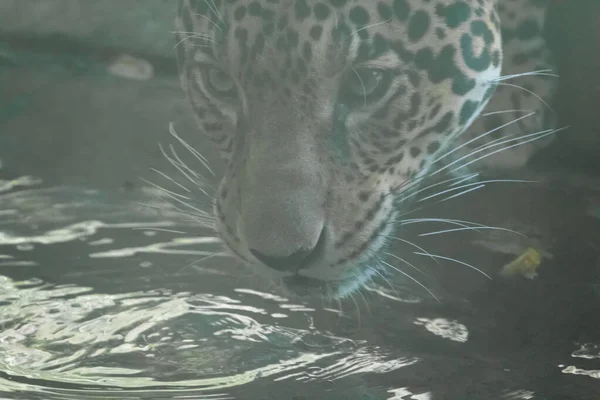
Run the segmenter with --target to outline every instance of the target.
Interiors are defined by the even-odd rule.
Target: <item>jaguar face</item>
[[[470,125],[494,91],[491,82],[500,75],[501,55],[497,16],[492,6],[483,0],[440,2],[401,0],[251,0],[182,0],[178,10],[178,53],[182,83],[189,95],[200,130],[216,144],[227,164],[214,205],[217,231],[230,250],[254,269],[295,293],[343,297],[379,272],[384,247],[393,241],[395,219],[403,206],[397,202],[430,170],[433,161]]]

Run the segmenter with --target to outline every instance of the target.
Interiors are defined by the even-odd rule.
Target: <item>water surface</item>
[[[592,287],[577,279],[557,286],[557,273],[535,281],[503,281],[496,276],[491,281],[463,270],[444,268],[451,282],[436,286],[441,304],[406,279],[372,283],[360,295],[342,302],[295,301],[277,294],[276,290],[233,261],[220,255],[221,247],[212,233],[178,214],[158,211],[139,205],[153,200],[126,198],[81,188],[47,187],[40,180],[30,177],[1,181],[0,240],[0,390],[6,399],[483,399],[595,399],[600,392],[600,351],[597,324],[598,298]],[[479,246],[479,252],[489,265],[499,265],[511,257]],[[565,260],[559,251],[545,267],[548,271]],[[448,290],[467,275],[473,282]]]

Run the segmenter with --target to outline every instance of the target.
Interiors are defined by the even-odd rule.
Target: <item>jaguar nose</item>
[[[317,259],[323,253],[325,237],[325,229],[323,229],[316,244],[313,248],[305,248],[298,250],[287,256],[274,256],[263,253],[255,249],[249,249],[252,255],[266,266],[281,272],[295,272],[309,265]]]

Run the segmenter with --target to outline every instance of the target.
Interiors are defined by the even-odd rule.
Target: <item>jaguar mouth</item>
[[[284,276],[283,281],[287,286],[292,287],[317,288],[321,288],[326,286],[327,282],[314,278],[307,277],[296,274],[291,276],[285,277]]]
[[[372,232],[365,242],[355,247],[350,255],[334,264],[326,259],[326,244],[332,240],[327,240],[324,229],[313,252],[303,260],[303,266],[296,269],[280,270],[275,271],[262,263],[260,265],[279,278],[280,289],[288,295],[295,297],[323,297],[333,299],[339,299],[348,297],[378,276],[382,276],[382,269],[381,256],[382,252],[389,244],[388,236],[393,227],[387,220]]]
[[[288,293],[298,297],[311,297],[315,296],[333,299],[341,299],[347,297],[357,290],[377,274],[376,269],[372,267],[357,267],[353,269],[356,272],[350,277],[343,279],[328,281],[297,275],[290,276],[282,278],[283,287]]]
[[[294,295],[300,297],[319,296],[334,299],[345,298],[357,290],[378,274],[379,264],[376,254],[360,261],[362,262],[346,266],[343,276],[333,280],[322,279],[301,275],[301,272],[280,278],[284,289]]]

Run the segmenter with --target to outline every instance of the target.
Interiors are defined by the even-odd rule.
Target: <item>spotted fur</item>
[[[508,82],[526,88],[498,84],[500,76],[553,67],[542,35],[545,0],[414,0],[180,0],[177,13],[178,57],[182,84],[188,94],[201,131],[217,145],[228,165],[215,202],[217,229],[225,244],[241,259],[272,276],[281,278],[297,291],[312,284],[327,295],[341,296],[359,285],[376,270],[374,266],[390,236],[398,210],[395,203],[418,178],[432,172],[433,165],[452,150],[448,160],[460,160],[475,149],[478,155],[493,153],[508,135],[533,133],[548,126],[547,109],[534,93],[548,100],[554,87],[549,77],[535,75]],[[484,167],[498,168],[524,164],[533,151],[533,142],[481,160]],[[538,113],[486,135],[481,135],[522,115],[524,108]]]

